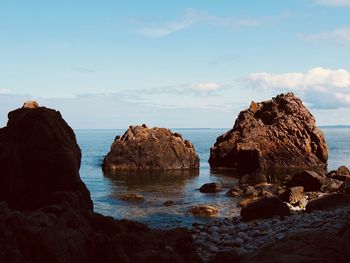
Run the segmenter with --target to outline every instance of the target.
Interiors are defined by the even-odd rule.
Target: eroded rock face
[[[235,168],[242,172],[250,172],[266,168],[289,168],[293,167],[298,168],[326,166],[328,157],[328,148],[323,133],[317,126],[313,116],[303,104],[301,100],[292,93],[283,94],[261,103],[252,102],[249,109],[242,111],[239,115],[232,129],[226,133],[218,137],[215,144],[211,149],[209,163],[212,168]]]
[[[24,107],[8,113],[8,122],[6,127],[0,129],[0,200],[6,201],[11,208],[22,210],[34,209],[45,205],[59,201],[68,201],[72,204],[75,203],[76,207],[87,209],[92,209],[92,202],[88,191],[85,185],[80,179],[79,172],[81,156],[81,152],[76,140],[74,132],[63,119],[58,111],[43,107],[31,108]]]
[[[181,169],[185,170],[190,169],[199,169],[199,158],[192,143],[187,140],[183,140],[182,136],[178,133],[173,133],[169,130],[164,128],[149,128],[145,125],[140,126],[130,126],[129,128],[122,137],[117,136],[111,147],[110,151],[103,160],[103,170],[107,172],[130,170],[177,170]]]

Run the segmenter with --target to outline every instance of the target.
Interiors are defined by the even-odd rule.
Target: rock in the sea
[[[199,192],[206,193],[216,193],[222,191],[222,187],[221,184],[214,182],[210,183],[207,183],[201,186],[199,190],[201,191]]]
[[[213,206],[209,205],[195,205],[197,206],[193,206],[190,210],[191,213],[197,216],[203,216],[208,217],[217,216],[219,213],[219,209]]]
[[[287,187],[303,186],[305,192],[319,191],[321,188],[326,178],[313,171],[309,171],[307,170],[294,174],[292,177],[287,183]]]
[[[144,197],[141,195],[132,193],[130,194],[126,194],[119,196],[119,199],[123,201],[139,202],[143,202],[144,201]]]
[[[350,173],[349,169],[345,166],[340,166],[337,170],[329,172],[327,175],[328,178],[330,178],[342,181],[349,180],[350,180]]]
[[[325,167],[328,159],[328,148],[323,133],[317,126],[313,116],[303,104],[301,100],[292,93],[283,94],[261,103],[252,102],[249,109],[241,112],[235,122],[233,129],[218,137],[213,147],[211,148],[209,161],[211,168],[234,168],[243,173],[256,171],[260,169],[281,168],[288,168]]]
[[[173,133],[169,130],[164,128],[149,128],[145,125],[140,126],[130,126],[123,136],[116,138],[111,147],[110,151],[105,157],[103,163],[103,170],[107,172],[112,172],[121,170],[158,170],[199,169],[199,158],[192,143],[187,140],[183,140],[182,136],[178,133]]]
[[[293,204],[297,203],[304,198],[304,188],[301,186],[295,186],[297,187],[292,187],[287,189],[281,194],[278,196],[280,200],[281,200],[288,203]]]
[[[269,198],[262,198],[256,201],[251,203],[247,206],[241,209],[241,214],[242,220],[247,221],[258,219],[271,218],[274,216],[289,216],[290,214],[290,210],[288,206],[283,202],[276,197],[273,197]]]
[[[347,206],[350,206],[350,196],[345,194],[337,193],[333,194],[332,194],[319,198],[315,199],[309,202],[306,206],[306,211],[309,212],[316,210],[331,210]]]
[[[33,108],[24,107],[8,113],[8,122],[6,127],[0,129],[0,200],[6,201],[9,206],[20,210],[34,209],[46,205],[53,203],[68,201],[80,208],[91,209],[92,203],[89,193],[85,185],[81,180],[79,175],[79,171],[81,159],[81,152],[76,140],[74,132],[63,119],[60,112],[43,107]]]

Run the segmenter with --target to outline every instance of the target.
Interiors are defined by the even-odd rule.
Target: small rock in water
[[[193,206],[190,210],[191,213],[198,216],[217,216],[219,213],[219,209],[213,206],[207,205],[196,205],[198,206]]]
[[[144,197],[142,195],[131,193],[132,194],[127,194],[119,196],[119,199],[123,201],[127,201],[142,202],[144,201]]]

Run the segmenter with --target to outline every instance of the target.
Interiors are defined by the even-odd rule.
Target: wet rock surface
[[[41,107],[35,108],[22,108],[9,113],[9,119],[7,127],[0,129],[0,262],[14,263],[75,262],[91,263],[106,262],[202,262],[201,258],[196,253],[192,238],[188,230],[183,228],[178,228],[166,231],[150,229],[146,225],[135,222],[124,220],[119,221],[109,217],[94,213],[89,192],[80,178],[79,173],[81,154],[72,130],[65,122],[57,111]]]
[[[259,103],[253,102],[247,110],[241,112],[235,122],[233,129],[218,137],[215,144],[211,149],[209,163],[212,168],[235,168],[241,173],[250,173],[262,169],[290,168],[325,167],[328,159],[328,148],[323,133],[316,125],[315,119],[305,106],[303,105],[302,101],[291,93],[287,93],[275,97],[268,101]]]
[[[111,147],[110,152],[104,157],[103,166],[104,171],[109,172],[124,170],[168,170],[191,169],[199,169],[199,158],[192,143],[188,140],[184,140],[179,133],[173,133],[169,130],[164,128],[149,128],[145,125],[140,126],[130,126],[123,136],[117,136]]]

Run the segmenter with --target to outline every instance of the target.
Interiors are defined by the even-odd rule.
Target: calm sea
[[[237,184],[237,180],[231,176],[211,172],[207,161],[209,157],[209,151],[218,136],[229,129],[172,129],[182,134],[184,138],[192,141],[199,155],[201,163],[199,176],[180,176],[170,175],[162,176],[154,175],[142,176],[135,174],[127,176],[104,176],[101,166],[104,155],[109,151],[110,146],[116,135],[122,135],[125,130],[79,130],[75,131],[83,155],[80,173],[83,180],[87,185],[91,193],[95,208],[97,212],[120,219],[136,220],[147,224],[152,227],[167,228],[178,226],[189,226],[195,222],[203,222],[211,219],[193,217],[188,211],[191,206],[198,204],[209,204],[218,207],[220,211],[220,217],[231,217],[240,214],[237,206],[238,198],[225,197],[225,190],[217,194],[202,194],[197,190],[202,184],[213,181],[222,183],[225,188]],[[338,127],[322,127],[329,147],[329,169],[335,169],[341,165],[350,166],[350,128]],[[119,196],[128,193],[141,194],[145,199],[143,203],[120,201]],[[170,206],[165,206],[164,201],[172,201],[176,204]]]

